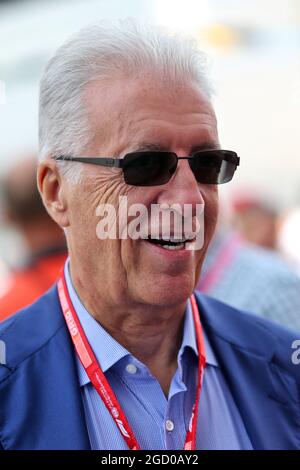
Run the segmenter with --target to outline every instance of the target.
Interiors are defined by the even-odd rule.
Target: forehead
[[[94,82],[86,91],[86,101],[95,137],[93,144],[95,151],[99,151],[103,145],[110,148],[116,154],[133,149],[143,143],[154,144],[166,149],[191,148],[207,143],[213,145],[218,145],[217,124],[215,114],[212,106],[206,95],[194,83],[187,83],[179,85],[150,77],[145,78],[117,80],[109,84]]]

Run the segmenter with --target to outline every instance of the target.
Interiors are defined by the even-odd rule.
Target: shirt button
[[[128,364],[126,367],[126,371],[130,374],[136,374],[137,370],[137,367],[133,364]]]
[[[166,420],[165,426],[167,431],[169,431],[170,432],[174,430],[174,425],[173,421],[169,420]]]

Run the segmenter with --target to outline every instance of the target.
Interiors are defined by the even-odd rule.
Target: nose
[[[190,204],[193,208],[193,214],[197,204],[204,205],[204,199],[200,189],[200,185],[196,180],[194,175],[190,167],[188,160],[179,160],[177,168],[175,173],[169,182],[164,187],[158,198],[158,204],[166,203],[170,205],[173,204],[179,204],[183,207],[184,204]]]

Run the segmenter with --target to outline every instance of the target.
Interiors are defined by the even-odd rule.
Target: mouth
[[[157,237],[153,238],[151,237],[147,237],[143,238],[143,240],[151,244],[162,248],[169,251],[176,251],[183,250],[187,247],[186,246],[187,243],[191,243],[194,239],[187,237],[178,238],[172,237],[168,237],[170,238],[163,236],[165,237]]]

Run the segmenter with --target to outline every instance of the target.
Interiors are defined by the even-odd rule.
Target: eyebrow
[[[191,150],[191,154],[192,154],[198,151],[207,150],[220,149],[220,145],[218,142],[208,141],[198,145],[194,146]]]
[[[150,142],[143,142],[133,146],[134,150],[133,149],[134,152],[145,151],[169,151],[171,150],[167,147],[158,143]],[[198,151],[206,150],[219,149],[220,147],[219,142],[207,141],[197,145],[193,146],[190,151],[189,154],[193,154]]]
[[[168,151],[168,148],[158,143],[148,142],[141,142],[143,143],[139,143],[133,146],[134,148],[133,152],[134,151]]]

